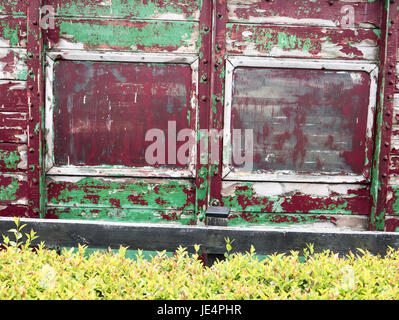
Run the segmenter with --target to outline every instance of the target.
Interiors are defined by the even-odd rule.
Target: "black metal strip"
[[[21,224],[27,225],[22,231],[26,233],[33,229],[39,236],[36,242],[44,241],[47,247],[76,247],[80,244],[93,248],[118,248],[122,245],[134,249],[159,251],[163,250],[174,251],[180,246],[185,247],[190,252],[194,252],[194,245],[199,244],[201,253],[222,254],[226,252],[226,238],[233,240],[231,252],[249,252],[252,244],[254,246],[257,254],[289,253],[290,250],[302,251],[309,244],[313,244],[316,253],[328,249],[335,253],[347,254],[350,250],[356,254],[358,248],[369,251],[373,254],[385,254],[388,247],[399,248],[399,233],[390,232],[354,231],[331,231],[322,229],[315,231],[296,229],[251,228],[206,226],[188,226],[165,224],[150,224],[107,222],[101,221],[65,220],[21,219]],[[13,218],[0,218],[0,234],[12,236],[7,230],[16,227]]]

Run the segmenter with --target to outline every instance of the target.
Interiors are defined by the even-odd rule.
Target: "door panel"
[[[195,187],[197,183],[196,153],[197,125],[201,122],[198,97],[208,84],[199,80],[203,72],[198,60],[204,45],[200,35],[201,2],[193,0],[177,1],[72,1],[46,0],[43,4],[55,8],[54,27],[44,30],[46,50],[46,108],[45,117],[46,151],[45,157],[46,169],[46,211],[48,217],[68,219],[93,219],[194,224],[198,222]]]
[[[55,28],[45,30],[48,64],[46,71],[46,133],[47,207],[49,215],[66,218],[78,216],[78,208],[84,210],[86,217],[110,219],[115,215],[122,219],[141,219],[143,212],[156,211],[153,222],[160,216],[169,221],[203,224],[204,212],[210,204],[232,206],[231,225],[249,222],[272,224],[287,220],[290,224],[327,221],[334,224],[345,215],[358,219],[368,215],[370,208],[370,185],[376,93],[376,80],[382,7],[380,2],[354,1],[336,1],[331,5],[324,1],[253,0],[187,1],[70,1],[46,0],[44,4],[56,6]],[[236,142],[241,156],[250,149],[245,139],[231,140],[234,130],[249,130],[253,133],[254,145],[251,171],[245,171],[230,158]],[[157,129],[164,134],[165,160],[170,162],[148,164],[145,154],[154,139],[146,142],[145,135],[151,129]],[[187,140],[169,139],[171,128],[175,133],[188,128],[195,137],[188,163],[179,162],[177,151]],[[57,192],[61,190],[73,190],[77,200]],[[215,158],[210,146],[219,146]],[[209,136],[211,129],[222,135]],[[171,150],[169,144],[175,140],[177,146]]]
[[[225,55],[224,84],[215,85],[214,96],[223,95],[223,121],[217,124],[219,130],[223,128],[223,142],[220,141],[223,157],[219,173],[212,178],[211,196],[232,209],[231,225],[244,224],[290,225],[324,223],[329,226],[366,228],[371,207],[370,184],[377,86],[379,47],[379,28],[381,21],[382,3],[359,1],[336,1],[331,5],[324,1],[252,1],[226,0],[219,4],[219,11],[225,10],[225,15],[217,20],[216,31],[219,49]],[[243,160],[251,150],[253,162],[249,168]],[[234,152],[240,161],[235,163]],[[245,133],[246,128],[253,136]],[[225,38],[220,37],[224,30]]]

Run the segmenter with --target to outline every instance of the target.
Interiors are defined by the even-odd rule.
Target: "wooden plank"
[[[18,81],[0,80],[0,112],[27,112],[27,106],[26,85],[26,81]]]
[[[387,193],[385,207],[386,214],[396,216],[394,215],[399,215],[399,185],[395,184],[392,184],[387,187]]]
[[[42,193],[44,189],[44,171],[43,160],[44,142],[42,129],[44,122],[44,114],[43,110],[44,106],[44,87],[45,83],[44,78],[44,56],[45,50],[41,17],[41,0],[30,0],[27,12],[28,29],[27,46],[27,53],[28,57],[27,64],[28,71],[27,84],[28,109],[29,119],[27,126],[27,133],[28,137],[27,144],[28,148],[27,165],[29,169],[27,172],[29,205],[28,207],[30,216],[39,216],[44,213],[44,196]]]
[[[0,206],[17,205],[27,205],[28,201],[27,196],[28,195],[27,178],[26,174],[11,174],[5,173],[0,175]]]
[[[199,0],[153,0],[149,1],[131,0],[123,1],[119,0],[115,1],[105,1],[101,2],[93,0],[44,0],[43,5],[53,6],[56,16],[67,17],[83,17],[137,19],[181,20],[198,20],[201,4]]]
[[[371,183],[371,194],[372,204],[370,212],[369,226],[369,230],[377,230],[381,231],[385,230],[385,222],[386,206],[388,194],[388,187],[392,178],[389,176],[390,164],[389,157],[392,149],[391,145],[395,87],[395,82],[396,78],[395,74],[397,61],[397,54],[399,33],[396,25],[399,21],[399,7],[395,5],[393,1],[386,0],[383,12],[383,22],[381,27],[380,54],[379,60],[380,62],[378,91],[377,96],[377,109],[375,130],[376,134],[372,167],[373,173],[373,177]]]
[[[26,37],[27,33],[26,22],[26,18],[20,17],[4,16],[0,18],[0,47],[9,47],[22,48],[26,47]]]
[[[209,130],[209,118],[211,106],[209,101],[213,101],[211,89],[212,78],[212,71],[214,67],[212,55],[213,45],[213,8],[216,2],[204,1],[202,3],[200,19],[200,38],[201,40],[199,50],[199,70],[200,80],[198,83],[198,112],[197,129],[200,133],[204,130]],[[203,223],[205,220],[205,213],[209,203],[209,180],[210,174],[207,147],[208,149],[208,136],[200,134],[197,137],[196,172],[196,180],[195,185],[196,189],[195,196],[195,211],[199,216],[199,220]]]
[[[35,216],[33,216],[29,217],[28,213],[28,209],[27,206],[17,205],[6,205],[2,204],[4,205],[0,205],[0,217],[18,217],[25,218],[27,217],[31,218],[35,218]]]
[[[0,142],[22,143],[26,143],[27,141],[26,127],[27,123],[27,114],[18,112],[0,112]]]
[[[344,184],[281,183],[269,182],[230,182],[224,181],[222,188],[222,205],[231,207],[233,211],[239,212],[294,213],[325,214],[335,214],[368,215],[370,211],[370,188],[366,185]]]
[[[5,143],[0,143],[0,172],[19,172],[23,171],[27,169],[27,147],[28,146],[24,145]]]
[[[377,60],[379,51],[378,46],[379,36],[372,30],[360,29],[360,30],[313,27],[290,27],[259,25],[229,23],[227,26],[227,50],[229,54],[256,56],[289,57],[312,58]]]
[[[190,252],[195,252],[194,245],[200,245],[200,252],[222,254],[226,252],[226,238],[233,239],[231,252],[249,252],[253,245],[258,254],[288,253],[292,250],[302,252],[309,244],[313,244],[316,253],[327,249],[342,256],[350,252],[357,253],[358,247],[373,254],[385,255],[387,247],[399,248],[399,233],[391,232],[341,231],[291,229],[255,228],[241,228],[210,226],[183,226],[168,224],[150,224],[70,220],[36,219],[21,219],[21,223],[26,225],[25,230],[33,229],[40,236],[33,244],[44,241],[47,247],[76,247],[80,244],[93,248],[117,248],[124,246],[132,250],[137,249],[157,251],[175,251],[180,245]],[[7,231],[15,226],[13,218],[0,218],[0,234],[7,234]]]
[[[386,215],[385,222],[385,231],[388,232],[399,232],[399,217],[387,216]]]
[[[0,2],[0,14],[13,15],[13,16],[20,15],[26,15],[27,5],[27,1],[21,0],[4,0]]]
[[[193,22],[175,21],[153,21],[147,20],[139,21],[84,19],[56,19],[54,29],[47,29],[47,38],[50,48],[60,49],[115,50],[125,50],[137,52],[163,52],[186,53],[198,53],[197,41],[199,36],[199,28],[198,23]]]
[[[171,209],[179,211],[190,211],[194,209],[195,188],[190,180],[154,179],[110,178],[70,177],[47,177],[47,206],[56,207],[105,208],[118,208],[147,209],[160,210]]]
[[[227,4],[229,21],[242,22],[280,24],[284,25],[289,24],[301,26],[347,27],[373,28],[381,26],[381,12],[382,1],[352,0],[351,1],[339,0],[331,2],[323,0],[283,0],[275,1],[253,0],[227,0]]]
[[[27,74],[26,53],[26,49],[18,49],[0,48],[0,80],[4,79],[13,80],[27,80]]]
[[[182,211],[162,209],[164,210],[155,210],[143,208],[130,209],[124,208],[104,208],[100,207],[94,208],[58,207],[47,207],[46,210],[45,219],[66,219],[93,220],[125,222],[142,223],[168,223],[184,225],[193,225],[197,224],[198,217],[193,210],[186,210]]]
[[[368,217],[365,215],[319,214],[299,214],[289,214],[245,212],[231,212],[228,219],[228,226],[252,227],[256,226],[257,227],[267,226],[280,228],[284,227],[310,229],[316,228],[330,230],[343,230],[366,231],[368,227]]]

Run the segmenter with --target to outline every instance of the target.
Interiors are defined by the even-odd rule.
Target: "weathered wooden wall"
[[[0,131],[0,152],[1,156],[0,167],[1,174],[0,199],[0,215],[5,216],[23,216],[27,215],[28,196],[27,173],[27,114],[28,110],[27,99],[27,56],[26,52],[27,38],[27,28],[26,5],[21,1],[1,1],[0,6],[0,106],[0,116],[1,120]]]
[[[228,225],[257,225],[323,227],[395,231],[399,224],[399,99],[396,72],[398,29],[399,22],[396,2],[387,0],[366,1],[324,0],[183,0],[44,0],[40,1],[0,0],[0,214],[63,219],[94,219],[139,222],[168,222],[184,224],[202,224],[207,204],[231,206],[232,212]],[[293,130],[269,136],[265,127],[259,127],[257,141],[271,139],[261,151],[280,148],[282,154],[291,147],[305,159],[316,159],[321,148],[315,147],[315,156],[304,157],[309,147],[285,144],[298,132],[330,152],[347,154],[339,159],[344,178],[321,178],[313,172],[319,170],[323,176],[329,157],[312,167],[299,179],[266,178],[258,173],[242,178],[226,174],[229,164],[222,157],[226,147],[221,136],[213,140],[199,134],[200,129],[224,130],[229,116],[236,127],[251,122],[243,116],[247,111],[246,105],[261,103],[270,98],[267,94],[242,90],[238,107],[229,88],[229,73],[229,62],[235,60],[275,63],[313,63],[315,70],[323,70],[322,64],[342,64],[341,71],[350,64],[374,65],[378,68],[376,100],[369,113],[355,110],[349,115],[350,104],[311,117],[311,108],[302,124],[322,127],[319,117],[346,113],[348,117],[322,138],[319,134]],[[195,165],[161,168],[143,163],[144,132],[153,126],[167,130],[167,120],[176,121],[178,128],[191,128],[197,132],[197,149],[215,142],[219,147],[219,160],[211,163],[209,153],[197,151]],[[55,9],[54,27],[41,28],[39,6]],[[372,77],[367,75],[356,89],[365,101],[373,97],[365,96],[372,86]],[[349,99],[354,91],[341,95],[331,88],[329,101],[336,104]],[[358,137],[345,146],[345,137],[348,133]],[[368,114],[372,114],[372,126],[365,127]],[[234,101],[230,107],[233,114],[226,114],[228,100]],[[364,178],[346,179],[355,173]],[[250,75],[242,81],[252,84]],[[294,71],[285,77],[298,77]],[[343,141],[340,150],[334,146]],[[260,161],[257,168],[264,168]]]

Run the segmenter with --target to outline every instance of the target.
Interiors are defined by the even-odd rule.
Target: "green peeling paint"
[[[5,201],[16,200],[16,194],[19,188],[19,183],[18,179],[14,178],[12,178],[10,183],[7,185],[0,185],[0,201]]]
[[[232,213],[231,217],[228,221],[228,226],[247,226],[260,225],[278,227],[290,226],[299,225],[304,225],[313,223],[324,222],[328,221],[329,219],[322,215],[302,214],[274,214],[264,213],[251,215]]]
[[[167,0],[159,1],[123,0],[113,0],[104,2],[104,5],[98,5],[98,1],[92,0],[80,1],[82,0],[78,0],[74,1],[65,1],[58,6],[57,10],[57,14],[61,16],[91,16],[98,17],[102,16],[121,17],[128,17],[146,19],[154,18],[164,14],[175,14],[182,15],[189,20],[193,20],[196,14],[199,10],[199,1],[195,2],[191,0],[183,0],[175,1]]]
[[[21,159],[17,151],[9,151],[4,150],[0,151],[0,167],[3,167],[7,169],[17,169],[18,167],[18,165],[21,160]]]
[[[6,21],[0,21],[0,38],[2,38],[9,41],[11,47],[16,47],[19,43],[19,38],[18,36],[20,28],[20,25],[18,24],[11,26],[10,22]]]
[[[107,22],[101,23],[97,21],[86,22],[88,23],[66,21],[62,21],[57,23],[60,29],[60,35],[66,35],[69,41],[77,43],[82,43],[89,46],[102,46],[106,45],[126,48],[137,47],[140,51],[140,47],[147,48],[155,47],[162,48],[169,48],[171,47],[175,49],[183,46],[189,46],[196,28],[196,24],[188,22],[145,22],[138,24],[126,25],[122,24],[115,24]]]
[[[61,182],[54,182],[48,187],[49,193],[54,196],[48,201],[52,204],[67,206],[92,207],[136,208],[157,209],[193,210],[194,206],[189,200],[190,185],[171,180],[163,184],[151,184],[141,181],[135,183],[127,184],[107,181],[105,182],[98,179],[88,178],[84,178],[75,183]]]

